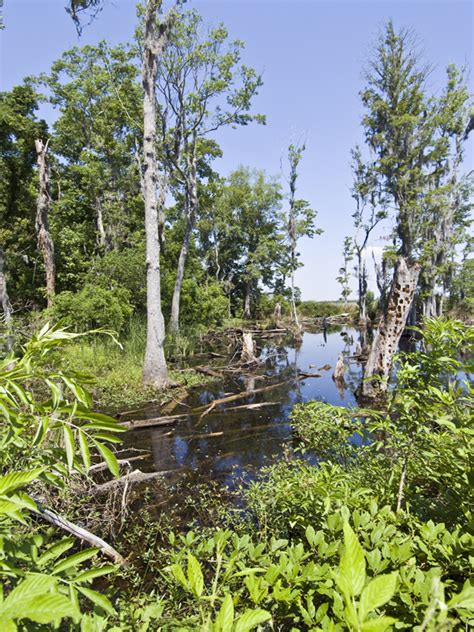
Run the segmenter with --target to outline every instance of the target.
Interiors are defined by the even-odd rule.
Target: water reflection
[[[175,412],[184,413],[195,407],[206,404],[227,394],[277,384],[276,388],[218,407],[200,420],[199,415],[189,415],[172,426],[151,428],[127,433],[125,439],[126,445],[150,450],[152,457],[141,469],[164,471],[177,471],[190,470],[205,476],[221,480],[224,484],[231,485],[236,476],[251,477],[261,468],[282,457],[283,453],[292,447],[292,436],[289,418],[291,410],[296,403],[318,400],[336,405],[356,406],[354,392],[361,376],[361,364],[355,352],[360,333],[351,327],[306,333],[296,345],[283,338],[274,338],[260,342],[262,363],[257,370],[217,382],[186,400]],[[346,373],[343,381],[335,382],[332,378],[333,368],[341,351],[346,359]],[[149,418],[160,415],[156,408],[150,406],[134,417]],[[314,367],[321,376],[298,379],[300,372],[310,373]],[[251,409],[241,409],[244,404],[262,404]]]

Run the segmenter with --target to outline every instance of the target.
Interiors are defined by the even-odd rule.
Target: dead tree
[[[35,223],[38,248],[42,254],[45,269],[46,281],[46,294],[48,307],[52,306],[52,302],[55,292],[55,279],[56,273],[55,269],[54,246],[49,227],[49,214],[51,206],[51,199],[49,189],[49,185],[48,148],[49,140],[44,143],[38,138],[35,143],[37,158],[39,183],[38,188],[36,220]]]
[[[417,285],[421,266],[417,263],[411,263],[404,257],[400,255],[395,268],[394,277],[388,300],[372,345],[370,350],[365,369],[366,380],[363,384],[363,396],[373,398],[386,391],[392,364],[392,359],[398,348],[398,344],[406,324]]]

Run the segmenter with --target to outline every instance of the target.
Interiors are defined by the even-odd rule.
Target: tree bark
[[[246,284],[245,292],[244,305],[244,312],[243,316],[245,320],[250,320],[252,315],[251,312],[251,293],[252,285],[250,281],[249,280]]]
[[[39,184],[37,200],[37,209],[35,225],[36,229],[38,248],[42,254],[44,263],[46,278],[46,294],[48,307],[52,306],[52,302],[55,292],[55,270],[54,247],[53,241],[49,229],[49,212],[51,204],[51,200],[49,190],[49,171],[47,157],[48,146],[49,140],[45,143],[38,138],[35,142],[35,146],[37,157]]]
[[[186,226],[178,262],[177,273],[173,294],[169,327],[171,332],[176,333],[179,331],[180,300],[186,262],[189,251],[189,246],[197,215],[199,208],[199,202],[197,184],[196,138],[193,138],[193,148],[190,160],[186,195],[187,201]]]
[[[6,334],[5,347],[6,352],[9,353],[13,348],[13,338],[11,328],[12,310],[7,288],[7,281],[5,271],[5,254],[2,246],[0,244],[0,305],[3,315],[3,322]]]
[[[365,369],[364,379],[361,391],[364,398],[373,399],[383,395],[387,390],[393,359],[398,347],[399,341],[405,327],[417,285],[421,265],[409,261],[406,257],[400,255],[395,268],[392,284],[385,311],[382,316],[379,326],[371,346]]]
[[[11,306],[8,294],[7,288],[7,284],[5,270],[5,256],[4,251],[2,246],[0,244],[0,304],[3,314],[4,323],[8,324],[11,319]]]
[[[143,189],[145,214],[147,295],[147,338],[142,378],[143,382],[161,388],[168,383],[168,372],[164,352],[165,327],[161,304],[160,246],[159,235],[159,217],[157,205],[157,175],[158,171],[156,153],[156,96],[157,56],[161,54],[168,42],[171,28],[176,18],[175,8],[170,11],[163,22],[158,27],[156,23],[157,14],[161,7],[161,0],[147,0],[145,12],[145,29],[142,80],[144,90],[143,111],[144,136],[143,145]]]

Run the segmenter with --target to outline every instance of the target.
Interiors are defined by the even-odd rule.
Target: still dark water
[[[283,453],[293,449],[293,440],[289,417],[292,409],[296,403],[317,400],[348,407],[356,406],[354,391],[360,379],[361,365],[353,358],[359,338],[359,332],[349,326],[321,332],[305,332],[303,339],[298,345],[286,338],[257,339],[261,354],[261,365],[255,370],[220,380],[196,392],[176,407],[172,414],[185,413],[226,395],[276,384],[281,384],[274,389],[223,405],[201,419],[192,413],[172,425],[129,431],[125,436],[125,446],[149,450],[150,455],[138,465],[142,471],[171,471],[171,478],[190,471],[199,477],[217,480],[230,488],[236,480],[252,478],[263,467],[279,459]],[[345,354],[347,368],[344,387],[336,385],[332,378],[333,370],[340,352]],[[156,407],[150,406],[127,418],[144,419],[163,415]],[[322,376],[295,379],[300,372],[318,372]],[[263,402],[264,407],[247,410],[236,407]],[[225,358],[216,363],[223,367]],[[326,365],[331,365],[330,369],[320,370]]]

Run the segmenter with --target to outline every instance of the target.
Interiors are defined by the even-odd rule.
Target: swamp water
[[[150,427],[125,433],[123,448],[148,450],[149,455],[137,463],[141,471],[166,471],[166,479],[173,483],[182,475],[191,473],[194,480],[214,480],[232,489],[235,482],[250,479],[263,467],[271,464],[295,448],[290,423],[290,413],[295,404],[315,400],[348,407],[356,406],[354,392],[361,378],[361,365],[353,358],[359,338],[359,331],[350,327],[337,327],[326,331],[306,331],[299,343],[285,337],[255,338],[259,348],[261,365],[253,371],[246,369],[195,391],[172,412],[183,414],[223,396],[277,384],[275,388],[219,406],[201,418],[199,414],[189,415],[176,421],[171,425]],[[346,359],[345,388],[333,382],[332,375],[338,356],[342,352]],[[157,407],[151,405],[128,416],[122,416],[120,420],[151,419],[162,415]],[[228,361],[220,357],[213,366],[217,371]],[[296,378],[301,373],[319,373],[320,377]],[[264,404],[260,407],[251,409],[241,408],[247,404]],[[321,369],[326,365],[331,365],[329,369]]]

